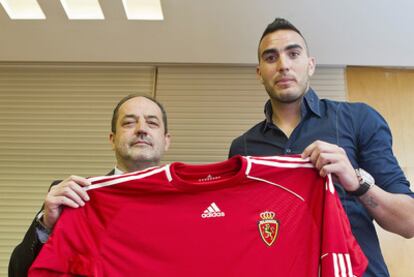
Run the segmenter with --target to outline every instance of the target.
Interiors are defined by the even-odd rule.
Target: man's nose
[[[135,128],[135,133],[140,134],[144,134],[142,133],[146,134],[148,131],[148,127],[145,121],[146,120],[138,120],[138,121]]]
[[[277,67],[278,71],[285,71],[289,70],[291,62],[290,62],[289,58],[285,55],[280,55],[280,56],[277,62]]]

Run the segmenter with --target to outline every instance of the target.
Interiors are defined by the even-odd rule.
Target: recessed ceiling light
[[[125,11],[129,20],[162,20],[164,19],[160,0],[122,0]]]
[[[98,0],[60,0],[61,3],[69,19],[80,20],[91,20],[104,19],[104,16]]]
[[[38,3],[37,0],[0,0],[0,2],[11,19],[45,19],[46,17]]]

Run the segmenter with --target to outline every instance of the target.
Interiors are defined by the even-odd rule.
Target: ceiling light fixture
[[[0,0],[0,2],[4,8],[9,17],[14,20],[14,19],[33,20],[45,19],[46,17],[37,1],[38,0]]]
[[[128,19],[131,20],[162,20],[164,19],[160,0],[122,0],[125,11]]]
[[[67,17],[71,20],[100,20],[104,19],[104,15],[101,8],[98,0],[60,0],[61,3],[66,13]]]

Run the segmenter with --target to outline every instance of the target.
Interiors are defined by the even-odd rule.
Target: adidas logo
[[[212,176],[210,173],[207,177],[198,179],[199,182],[213,181],[221,178],[221,176]]]
[[[201,215],[202,218],[217,217],[224,217],[225,215],[225,213],[221,211],[219,207],[218,207],[213,201],[209,206]]]

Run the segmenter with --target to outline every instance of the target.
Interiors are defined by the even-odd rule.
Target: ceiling
[[[58,0],[38,0],[47,18],[46,20],[11,20],[0,6],[0,61],[85,62],[116,62],[171,63],[255,64],[257,57],[256,52],[258,40],[266,25],[276,17],[285,17],[298,27],[307,39],[311,54],[316,57],[318,64],[332,66],[357,65],[414,67],[414,0],[292,0],[288,1],[270,0],[161,0],[165,21],[127,21],[121,0],[99,0],[106,20],[84,21],[72,21],[68,20]]]

